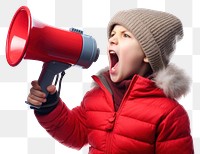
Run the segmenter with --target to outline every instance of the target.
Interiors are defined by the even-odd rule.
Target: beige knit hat
[[[130,9],[132,10],[127,10],[118,12],[110,21],[108,25],[108,39],[110,36],[110,34],[115,25],[121,25],[131,32],[136,37],[140,44],[145,54],[148,59],[153,72],[156,72],[161,69],[166,67],[168,65],[171,55],[175,49],[175,45],[178,40],[182,39],[183,35],[183,30],[181,21],[178,18],[171,14],[159,11],[152,10],[148,9]]]

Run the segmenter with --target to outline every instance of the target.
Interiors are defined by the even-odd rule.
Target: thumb
[[[52,85],[51,85],[47,87],[47,91],[52,95],[56,92],[56,86]]]

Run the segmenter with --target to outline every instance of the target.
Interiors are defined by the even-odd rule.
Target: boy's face
[[[132,33],[122,26],[118,25],[116,25],[113,29],[110,36],[108,43],[108,49],[109,65],[110,65],[109,69],[111,80],[114,82],[119,82],[135,74],[139,74],[139,75],[143,76],[146,70],[147,65],[148,61],[145,56],[139,43]]]

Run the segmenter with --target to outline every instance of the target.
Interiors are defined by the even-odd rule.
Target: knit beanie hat
[[[107,30],[109,39],[111,32],[115,25],[120,25],[124,27],[132,33],[136,38],[139,42],[142,48],[144,53],[148,59],[153,72],[156,72],[161,69],[167,67],[168,64],[170,59],[171,55],[175,49],[176,42],[183,38],[183,29],[181,21],[178,18],[171,14],[164,12],[147,9],[130,9],[132,10],[127,10],[118,12],[117,14],[112,17],[108,25],[108,29]]]

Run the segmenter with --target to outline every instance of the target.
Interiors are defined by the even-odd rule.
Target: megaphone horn
[[[6,55],[7,61],[11,66],[15,66],[19,64],[23,58],[25,59],[38,60],[44,62],[43,69],[38,80],[41,87],[44,92],[48,95],[48,92],[46,91],[46,87],[51,84],[53,80],[55,75],[70,67],[72,65],[78,65],[84,68],[89,68],[94,61],[95,63],[98,58],[99,52],[95,39],[91,36],[83,34],[83,32],[79,30],[75,29],[70,29],[69,31],[56,28],[45,24],[34,19],[32,19],[30,11],[28,7],[22,5],[16,12],[11,22],[8,32],[6,46]]]

